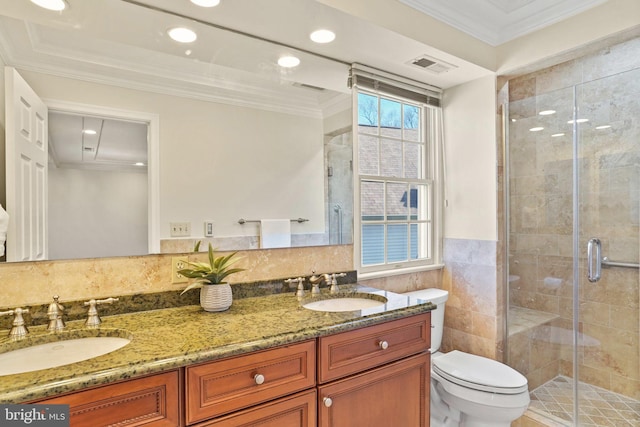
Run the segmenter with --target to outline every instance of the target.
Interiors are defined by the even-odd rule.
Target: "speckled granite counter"
[[[128,337],[132,340],[127,346],[108,354],[74,364],[22,374],[0,376],[0,403],[13,403],[30,401],[98,385],[253,351],[314,338],[425,312],[435,309],[434,305],[417,299],[371,288],[344,287],[346,292],[365,292],[387,298],[387,302],[377,307],[354,311],[333,313],[314,311],[303,308],[300,301],[291,293],[236,299],[229,310],[221,313],[205,313],[200,306],[190,306],[103,317],[103,323],[99,329],[87,330],[81,321],[68,322],[66,330],[56,336],[68,338],[103,335]],[[47,333],[44,326],[32,327],[28,338],[12,344],[4,336],[0,342],[0,353],[34,341],[50,339],[52,334]]]

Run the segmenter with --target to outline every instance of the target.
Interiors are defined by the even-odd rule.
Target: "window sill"
[[[358,280],[362,280],[378,278],[398,275],[409,274],[419,272],[427,271],[436,270],[444,268],[444,264],[434,264],[432,265],[422,266],[385,270],[362,273],[358,272]]]

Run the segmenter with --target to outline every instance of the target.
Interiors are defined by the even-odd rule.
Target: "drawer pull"
[[[260,385],[264,383],[265,379],[264,375],[260,374],[256,374],[254,377],[254,380],[257,385]]]
[[[326,397],[322,399],[325,406],[327,408],[332,406],[332,400],[330,397]]]
[[[383,340],[378,343],[379,347],[383,350],[386,350],[389,346],[388,342]]]

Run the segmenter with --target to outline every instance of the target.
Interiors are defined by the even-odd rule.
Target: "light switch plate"
[[[207,237],[213,237],[214,235],[214,222],[212,221],[205,221],[204,224],[204,236]]]
[[[191,235],[190,228],[190,222],[172,222],[168,225],[170,225],[170,237],[187,237]]]

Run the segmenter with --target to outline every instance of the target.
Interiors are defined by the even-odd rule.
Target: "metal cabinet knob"
[[[382,350],[386,350],[387,349],[389,345],[387,341],[381,340],[378,345]]]
[[[327,408],[332,406],[332,400],[330,397],[326,397],[322,399],[325,406]]]
[[[256,374],[254,377],[254,380],[257,385],[260,385],[264,383],[265,379],[264,375],[260,374]]]

